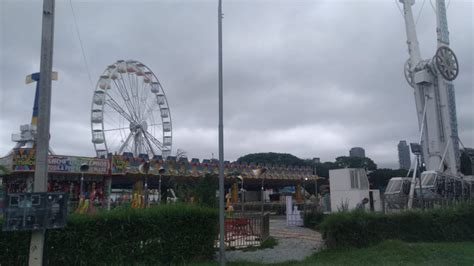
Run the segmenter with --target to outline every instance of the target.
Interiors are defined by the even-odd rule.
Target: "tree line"
[[[248,154],[237,159],[237,161],[241,163],[269,164],[276,165],[301,166],[308,166],[313,168],[313,174],[326,178],[329,178],[329,170],[347,168],[364,168],[368,173],[369,181],[372,188],[384,190],[391,177],[403,177],[407,175],[408,171],[403,169],[387,169],[385,168],[379,169],[374,161],[367,157],[361,157],[339,156],[334,161],[320,162],[316,162],[310,159],[302,159],[287,153],[281,153],[269,152],[267,153],[260,153]],[[321,181],[321,183],[327,183],[327,179],[326,181]]]

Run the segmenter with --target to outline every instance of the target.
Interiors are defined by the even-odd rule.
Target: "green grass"
[[[302,263],[297,265],[310,265],[313,263],[318,263],[318,265],[472,265],[474,264],[474,242],[454,243],[409,243],[393,240],[395,241],[386,241],[375,246],[361,249],[343,250],[339,251],[333,250],[326,250],[318,254],[315,254]]]
[[[261,245],[256,247],[252,246],[241,249],[237,249],[245,252],[254,251],[263,249],[267,249],[275,247],[278,243],[278,242],[275,238],[270,236],[267,240],[264,241]]]
[[[438,243],[409,243],[396,240],[390,240],[371,247],[359,249],[333,250],[325,250],[314,254],[301,262],[290,262],[271,265],[342,265],[467,265],[471,266],[474,265],[474,242]],[[263,264],[243,262],[226,263],[226,265],[237,266],[244,266],[269,265]],[[217,263],[209,262],[210,263],[194,264],[192,265],[217,265]]]

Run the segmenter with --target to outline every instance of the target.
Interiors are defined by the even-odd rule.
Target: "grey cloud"
[[[397,166],[396,145],[400,139],[416,141],[418,128],[412,88],[407,85],[402,72],[404,63],[408,57],[403,19],[393,1],[283,1],[224,1],[224,77],[225,157],[231,161],[243,154],[264,151],[289,152],[301,157],[320,157],[324,160],[332,160],[337,156],[347,154],[351,146],[364,146],[368,155],[381,165]],[[86,73],[68,1],[57,1],[56,33],[54,66],[60,73],[60,80],[54,83],[53,93],[52,142],[60,153],[93,155],[93,146],[90,141],[90,104],[94,85],[102,71],[117,59],[135,59],[141,61],[153,70],[163,84],[171,109],[174,133],[174,148],[185,149],[190,157],[217,157],[217,8],[214,1],[125,1],[73,2],[93,82],[92,87]],[[18,125],[29,122],[34,86],[23,84],[24,75],[39,69],[40,3],[3,1],[1,28],[1,61],[0,154],[4,154],[13,146],[8,135],[18,130]],[[473,43],[472,2],[452,1],[448,14],[452,46],[460,61],[461,73],[455,82],[460,136],[466,146],[474,146],[473,133]],[[425,5],[418,23],[418,31],[423,57],[431,57],[436,49],[435,20],[429,5]],[[415,9],[416,16],[421,5],[418,0]]]

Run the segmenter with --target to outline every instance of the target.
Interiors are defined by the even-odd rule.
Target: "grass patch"
[[[275,238],[270,236],[267,240],[266,240],[259,246],[251,246],[246,248],[240,249],[238,249],[244,251],[242,252],[254,251],[263,249],[267,249],[274,248],[278,243],[278,242]]]
[[[474,265],[474,242],[440,243],[409,243],[396,240],[388,240],[377,245],[361,249],[337,250],[325,250],[312,256],[300,264],[292,264],[295,265],[309,265],[313,263],[318,263],[318,265],[390,265]]]
[[[388,240],[374,246],[358,249],[324,250],[314,254],[303,261],[299,262],[288,262],[276,264],[270,264],[279,266],[288,265],[386,265],[467,265],[471,266],[474,265],[474,242],[436,243],[409,243],[396,240]],[[244,262],[231,262],[226,265],[237,266],[246,266],[269,265],[264,264]],[[212,261],[207,263],[193,264],[191,265],[218,265]]]
[[[266,249],[276,247],[274,246],[278,245],[278,243],[277,239],[274,239],[276,238],[270,236],[267,240],[263,242],[260,248],[261,249]]]

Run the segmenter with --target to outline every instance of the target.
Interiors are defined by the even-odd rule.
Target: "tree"
[[[9,173],[9,169],[5,166],[4,165],[0,165],[0,174],[7,174]]]
[[[191,197],[193,197],[195,193],[197,185],[195,181],[194,180],[176,179],[172,178],[174,179],[170,179],[170,187],[174,190],[177,197],[180,201],[186,202],[190,201]]]
[[[375,170],[368,174],[369,182],[373,188],[376,188],[382,190],[380,191],[384,191],[389,181],[392,177],[406,177],[407,175],[408,170],[402,169],[395,169],[397,170],[383,168]]]
[[[461,152],[460,164],[461,172],[465,175],[472,175],[474,170],[473,168],[474,164],[471,160],[472,160],[470,156],[469,157],[469,153],[466,149]],[[470,150],[472,150],[471,148]]]
[[[218,202],[216,196],[216,192],[218,189],[218,179],[214,176],[210,174],[206,174],[203,178],[199,179],[195,192],[197,199],[198,203],[204,206],[215,208],[218,206]]]
[[[335,163],[338,168],[363,168],[367,170],[371,170],[372,171],[377,169],[377,165],[370,158],[364,157],[355,157],[345,156],[341,156],[336,158],[336,162]]]
[[[178,148],[176,154],[176,161],[179,161],[180,159],[185,158],[187,159],[187,152],[185,150]]]
[[[315,169],[315,174],[322,177],[329,177],[329,170],[342,168],[332,162],[326,162],[322,163],[317,163],[314,165]]]
[[[292,166],[296,165],[301,166],[308,165],[305,161],[293,155],[284,153],[278,153],[271,152],[267,153],[262,153],[248,154],[239,158],[238,158],[237,162],[242,163],[242,162],[260,164],[284,165]]]

